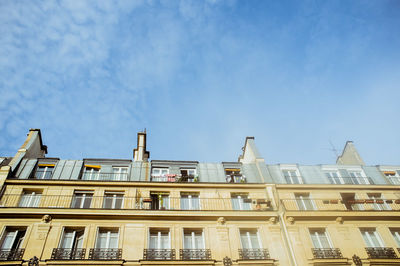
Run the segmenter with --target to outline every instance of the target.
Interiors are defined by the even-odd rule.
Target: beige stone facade
[[[0,203],[0,265],[30,265],[36,257],[38,265],[263,265],[400,265],[399,253],[400,237],[400,191],[395,179],[400,166],[362,168],[364,163],[351,143],[347,143],[338,165],[311,168],[291,165],[267,166],[255,147],[254,138],[248,138],[238,162],[226,162],[215,164],[181,161],[148,161],[149,153],[146,149],[146,133],[138,134],[138,146],[134,151],[133,160],[95,159],[76,161],[45,158],[47,147],[43,145],[40,130],[31,130],[26,141],[16,155],[3,163],[1,167],[2,187]],[[330,179],[317,178],[318,173],[327,174]],[[363,162],[353,166],[354,161]],[[346,169],[348,177],[343,174]]]

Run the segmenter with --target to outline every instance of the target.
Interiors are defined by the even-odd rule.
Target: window
[[[384,171],[384,175],[388,178],[391,183],[391,184],[396,185],[400,185],[400,170],[396,170],[398,171]]]
[[[51,179],[53,170],[55,165],[53,164],[39,164],[36,170],[35,175],[35,179]]]
[[[23,191],[23,193],[21,196],[19,203],[19,207],[39,207],[40,199],[42,194],[40,193],[42,192],[32,191]]]
[[[332,184],[343,184],[345,183],[341,176],[340,176],[339,172],[335,171],[328,171],[330,172],[325,172],[325,174],[331,183]]]
[[[71,206],[71,208],[90,208],[92,200],[93,194],[93,192],[89,191],[76,191],[74,194]]]
[[[363,210],[364,208],[363,203],[357,203],[358,200],[357,199],[355,193],[341,193],[342,200],[347,210]],[[364,202],[363,200],[362,202]]]
[[[117,229],[110,229],[100,228],[98,232],[98,234],[96,244],[96,248],[99,249],[113,249],[118,248],[118,244],[119,230]]]
[[[128,168],[126,167],[113,167],[113,171],[112,180],[127,180],[128,178]]]
[[[229,183],[244,183],[246,182],[246,178],[242,175],[240,169],[238,168],[226,168],[225,170],[226,178],[226,182]]]
[[[332,245],[328,236],[325,230],[326,229],[310,229],[310,235],[314,248],[324,249],[328,249],[332,248],[333,245]]]
[[[368,247],[374,248],[378,247],[384,247],[384,245],[381,238],[380,237],[375,228],[365,228],[360,230],[366,245]]]
[[[167,168],[153,168],[152,171],[152,181],[161,182],[167,182],[168,180],[169,169]]]
[[[240,235],[241,245],[243,249],[257,249],[261,248],[261,240],[260,242],[258,231],[255,229],[240,229]]]
[[[391,229],[390,230],[392,235],[396,242],[398,247],[400,247],[400,228],[393,228]]]
[[[180,181],[183,182],[197,182],[196,171],[196,169],[180,169],[181,178]]]
[[[182,192],[181,195],[181,209],[184,210],[199,210],[200,208],[199,198],[199,194],[197,193],[186,193]]]
[[[204,235],[202,229],[184,229],[184,234],[183,245],[184,249],[205,249]]]
[[[82,249],[83,246],[84,228],[64,228],[63,234],[59,245],[59,249],[53,250],[52,259],[84,259],[85,250]]]
[[[170,243],[170,233],[169,229],[150,229],[149,248],[150,249],[169,249],[171,248]]]
[[[16,250],[20,248],[25,236],[26,230],[26,228],[20,228],[6,227],[1,239],[1,245],[0,247],[1,251],[7,251]]]
[[[367,193],[368,197],[374,201],[372,204],[373,209],[376,210],[391,210],[390,204],[389,206],[381,196],[381,193]]]
[[[103,204],[103,208],[110,209],[120,209],[122,208],[123,200],[123,196],[124,196],[123,192],[105,192],[104,200]]]
[[[251,199],[248,198],[248,194],[233,194],[231,195],[232,209],[235,210],[251,210]]]
[[[283,176],[284,174],[285,179],[288,184],[303,184],[303,183],[302,179],[300,175],[297,171],[298,170],[282,170]]]
[[[308,193],[295,193],[296,202],[299,209],[300,210],[314,210],[316,209],[313,201],[310,197],[310,194]]]
[[[353,184],[370,184],[370,183],[367,177],[363,175],[364,174],[360,171],[349,171],[349,173],[351,180]]]
[[[102,166],[97,166],[93,165],[89,166],[90,165],[86,165],[84,170],[83,177],[84,180],[99,180],[100,173],[101,167]]]
[[[169,203],[169,193],[161,192],[154,192],[150,194],[152,201],[151,209],[156,210],[164,210],[169,209],[170,204]]]

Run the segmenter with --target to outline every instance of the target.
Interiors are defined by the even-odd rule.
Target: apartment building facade
[[[366,166],[352,143],[348,142],[336,164],[311,166],[292,164],[271,165],[266,163],[258,151],[253,138],[248,137],[237,162],[205,163],[194,161],[149,160],[150,154],[146,149],[146,132],[138,133],[137,146],[133,151],[133,159],[94,159],[69,160],[46,157],[47,147],[43,144],[40,130],[31,129],[25,142],[13,158],[2,157],[0,172],[1,191],[0,204],[0,265],[222,265],[399,265],[400,229],[399,211],[400,207],[399,182],[400,166]]]

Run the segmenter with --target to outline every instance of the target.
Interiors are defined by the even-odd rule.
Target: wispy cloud
[[[2,155],[12,155],[22,143],[28,127],[41,128],[51,156],[67,158],[98,157],[131,157],[137,131],[147,126],[149,133],[149,143],[153,158],[213,161],[236,159],[246,135],[255,135],[261,151],[269,162],[288,162],[321,163],[334,161],[329,150],[329,140],[339,147],[351,137],[370,163],[395,162],[397,149],[388,146],[397,144],[399,110],[394,106],[398,91],[400,35],[396,34],[400,25],[398,12],[392,1],[366,2],[295,2],[191,1],[176,1],[3,1],[0,5],[0,122],[0,149]],[[374,121],[381,119],[378,124],[394,124],[392,133],[385,131],[383,140],[375,141],[380,136]],[[383,153],[375,153],[380,146],[390,147]]]

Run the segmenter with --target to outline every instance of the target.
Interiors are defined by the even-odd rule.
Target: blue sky
[[[330,143],[340,152],[347,140],[353,140],[366,164],[400,164],[400,1],[220,1],[216,0],[202,1],[10,1],[0,0],[0,155],[12,156],[23,143],[29,128],[40,128],[50,156],[68,159],[93,158],[131,158],[137,131],[147,128],[151,159],[198,160],[203,162],[236,161],[246,136],[254,136],[259,149],[267,163],[294,163],[311,164],[334,163],[336,158]]]

